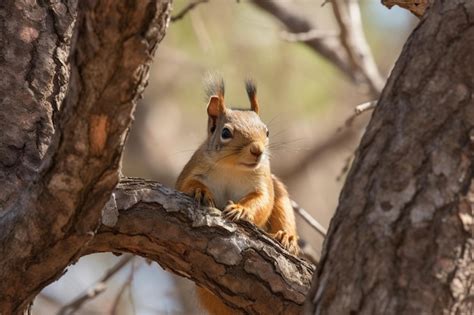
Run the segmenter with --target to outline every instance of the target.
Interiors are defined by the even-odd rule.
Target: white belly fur
[[[217,168],[211,172],[204,178],[203,182],[211,191],[214,197],[214,200],[217,208],[223,210],[229,201],[237,202],[250,193],[257,190],[259,179],[259,175],[249,171],[237,171],[222,167],[223,168]]]

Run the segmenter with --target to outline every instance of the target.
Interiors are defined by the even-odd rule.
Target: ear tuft
[[[245,83],[246,89],[250,102],[251,106],[251,110],[258,114],[259,112],[259,106],[258,101],[256,95],[257,91],[255,82],[251,79],[247,79]]]
[[[217,96],[221,98],[223,103],[224,103],[225,86],[223,78],[218,74],[207,73],[204,83],[207,100],[213,96]]]

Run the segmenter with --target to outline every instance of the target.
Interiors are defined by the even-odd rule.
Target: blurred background
[[[221,73],[226,82],[226,101],[233,106],[249,106],[243,82],[249,75],[257,81],[262,120],[268,124],[272,146],[272,166],[274,173],[283,178],[292,197],[296,201],[327,229],[337,205],[338,196],[345,179],[346,171],[371,112],[358,116],[350,126],[345,126],[345,121],[353,114],[355,106],[374,99],[365,86],[356,84],[325,59],[302,43],[288,40],[284,26],[273,16],[261,10],[248,1],[211,0],[197,6],[182,18],[170,23],[166,36],[159,47],[150,72],[149,84],[135,114],[135,121],[128,139],[123,161],[123,174],[156,180],[172,187],[177,175],[206,136],[207,115],[202,82],[207,71]],[[33,305],[33,314],[68,314],[63,307],[89,293],[98,296],[86,300],[75,313],[82,314],[204,314],[198,307],[192,283],[163,271],[159,265],[125,255],[117,257],[111,254],[97,254],[81,258],[60,280],[43,289]],[[409,12],[396,7],[389,10],[377,0],[361,0],[360,7],[365,35],[380,73],[386,78],[417,20]],[[330,36],[337,36],[339,31],[330,3],[322,6],[323,0],[284,0],[279,2],[298,11]],[[298,215],[297,222],[300,235],[319,256],[323,238]],[[173,15],[189,5],[189,0],[174,0]]]

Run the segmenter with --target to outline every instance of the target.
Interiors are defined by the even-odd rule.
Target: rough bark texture
[[[194,281],[199,285],[207,287],[224,300],[230,307],[247,314],[300,314],[311,280],[314,269],[312,265],[291,255],[275,241],[252,225],[244,222],[240,225],[223,220],[218,210],[196,208],[194,201],[183,194],[154,182],[137,179],[122,179],[104,210],[103,225],[87,248],[87,252],[130,252],[156,261],[164,268]]]
[[[83,248],[93,237],[100,224],[101,210],[118,180],[117,171],[124,141],[131,121],[135,104],[145,85],[149,66],[157,44],[164,35],[169,18],[169,0],[134,1],[24,1],[4,0],[0,5],[0,65],[2,76],[0,80],[1,101],[0,116],[0,177],[1,181],[0,208],[0,314],[7,314],[23,310],[39,290],[61,275],[65,267],[79,257]]]
[[[474,239],[473,235],[474,189],[473,175],[474,171],[474,2],[469,0],[461,1],[439,1],[435,2],[407,42],[382,95],[358,150],[357,155],[340,198],[340,203],[330,226],[321,261],[314,279],[312,291],[308,298],[308,314],[474,314]]]

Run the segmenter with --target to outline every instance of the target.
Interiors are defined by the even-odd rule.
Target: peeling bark
[[[407,42],[380,99],[363,139],[341,195],[339,205],[330,226],[321,261],[313,281],[312,291],[308,297],[308,314],[472,314],[474,307],[474,227],[473,223],[474,201],[474,102],[473,98],[474,78],[474,1],[461,1],[436,1]]]

